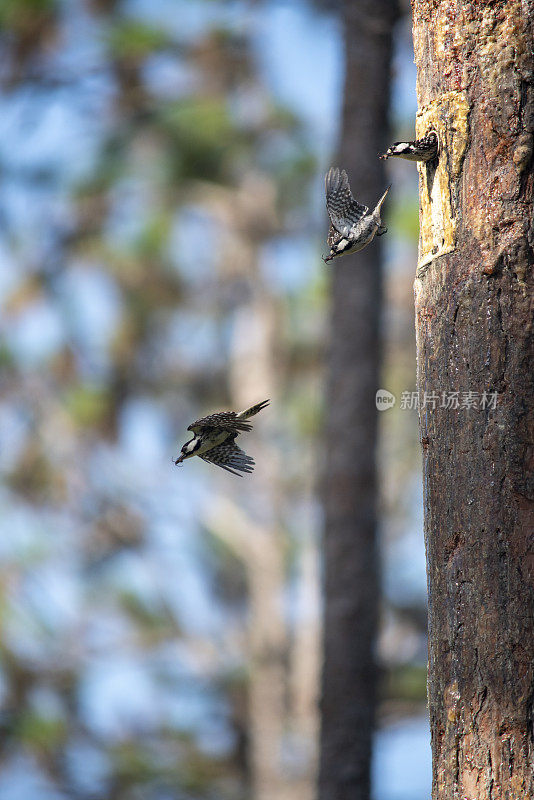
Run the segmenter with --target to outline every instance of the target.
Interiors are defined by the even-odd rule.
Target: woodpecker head
[[[356,243],[351,241],[346,238],[342,238],[337,242],[335,243],[333,247],[331,247],[329,256],[322,257],[324,262],[326,263],[335,258],[342,255],[349,254],[354,248]]]
[[[414,152],[414,142],[395,142],[386,152],[379,156],[380,159],[385,160],[393,156],[410,159]]]
[[[201,441],[198,437],[194,437],[194,438],[185,443],[182,447],[180,456],[174,461],[174,464],[177,465],[181,463],[188,458],[193,456],[200,447],[201,445]]]
[[[411,154],[414,148],[412,143],[404,142],[396,142],[389,148],[389,155],[394,156],[403,156]]]
[[[425,136],[418,140],[401,142],[396,142],[383,154],[378,157],[384,160],[393,156],[413,161],[421,161],[426,162],[436,158],[439,150],[439,139],[436,131],[430,130]]]

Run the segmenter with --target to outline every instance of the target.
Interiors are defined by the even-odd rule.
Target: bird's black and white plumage
[[[235,440],[239,433],[252,430],[252,425],[246,421],[268,405],[270,400],[266,400],[239,413],[233,412],[223,412],[212,414],[200,419],[188,426],[188,430],[194,432],[194,437],[183,445],[180,456],[173,463],[178,464],[193,456],[198,456],[207,462],[212,463],[235,475],[252,472],[254,467],[254,460],[247,455],[235,444]]]
[[[409,160],[427,162],[433,160],[438,156],[439,148],[439,140],[436,131],[431,131],[420,139],[406,142],[395,142],[380,158],[385,160],[391,157],[397,157]]]
[[[234,440],[237,434],[234,434],[221,444],[199,456],[208,463],[212,463],[234,474],[239,474],[236,470],[243,473],[252,473],[255,464],[254,460],[235,444]]]
[[[351,192],[346,171],[338,168],[330,168],[325,178],[326,205],[331,224],[327,238],[330,254],[324,258],[325,263],[336,257],[361,250],[372,241],[375,235],[382,235],[387,229],[382,226],[380,215],[381,207],[386,197],[390,187],[387,188],[371,213],[368,207],[357,202]]]

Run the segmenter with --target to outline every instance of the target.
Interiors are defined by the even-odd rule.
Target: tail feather
[[[387,188],[382,196],[379,200],[373,212],[374,215],[376,215],[380,216],[381,207],[384,202],[391,187],[391,183]]]
[[[255,415],[269,404],[270,400],[265,400],[237,414],[238,419],[247,419]]]

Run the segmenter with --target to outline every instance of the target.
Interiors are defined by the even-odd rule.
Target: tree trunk
[[[376,508],[377,484],[375,463],[377,428],[375,398],[380,372],[379,319],[381,304],[381,241],[376,239],[364,251],[332,261],[331,340],[328,359],[324,485],[325,532],[324,551],[325,583],[324,646],[319,794],[321,800],[365,800],[369,797],[371,741],[374,725],[377,669],[374,656],[379,594],[376,537]],[[386,142],[393,23],[397,14],[397,4],[391,0],[346,1],[345,8],[346,75],[342,140],[338,165],[347,169],[355,199],[372,207],[387,186],[382,164],[377,155]]]
[[[420,166],[421,240],[415,291],[421,438],[423,447],[425,522],[429,592],[429,697],[432,737],[434,800],[486,800],[490,799],[523,800],[534,796],[532,722],[534,646],[533,559],[534,506],[533,501],[534,352],[532,336],[533,192],[532,154],[534,111],[533,63],[534,5],[526,0],[502,0],[493,3],[415,0],[413,4],[415,55],[418,73],[418,135],[433,127],[438,133],[441,148],[438,165]]]

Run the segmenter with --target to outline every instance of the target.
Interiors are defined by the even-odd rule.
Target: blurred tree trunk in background
[[[324,660],[322,687],[322,707],[319,794],[321,800],[364,800],[369,797],[371,745],[375,716],[377,669],[374,653],[378,613],[379,583],[376,535],[377,521],[377,485],[376,464],[377,414],[374,400],[380,377],[381,241],[376,239],[365,251],[332,262],[331,339],[328,360],[324,480],[325,534],[324,550],[325,566]],[[383,166],[377,155],[387,140],[392,28],[398,14],[397,3],[390,0],[347,1],[344,5],[346,68],[343,121],[339,165],[347,170],[356,200],[372,207],[384,190],[386,182]]]
[[[227,545],[243,565],[247,583],[249,604],[247,632],[250,667],[247,679],[246,751],[250,796],[256,800],[312,800],[315,789],[319,639],[318,620],[312,612],[307,619],[298,619],[291,631],[285,605],[289,541],[285,525],[285,484],[287,478],[279,448],[272,446],[269,432],[261,438],[261,431],[267,428],[269,416],[254,421],[255,439],[254,449],[257,495],[251,503],[242,502],[242,488],[235,484],[235,500],[220,496],[213,499],[205,521],[211,532]],[[270,184],[256,176],[238,190],[220,192],[218,208],[239,244],[237,249],[242,255],[243,276],[248,278],[249,297],[236,314],[229,360],[229,384],[233,406],[244,409],[258,398],[271,400],[271,409],[281,408],[283,366],[280,355],[284,350],[283,308],[280,296],[264,278],[261,269],[261,245],[267,235],[275,230],[277,218],[274,193]],[[305,591],[312,609],[318,605],[314,600],[318,594],[317,553],[309,539],[299,545],[293,556],[300,573],[300,591]]]
[[[438,166],[421,168],[421,235],[418,271],[415,285],[419,399],[431,392],[460,392],[460,408],[442,408],[440,401],[424,404],[420,416],[424,461],[425,525],[429,589],[429,694],[433,757],[433,799],[452,798],[521,800],[534,796],[532,737],[534,647],[532,549],[534,487],[532,469],[534,408],[532,319],[532,231],[534,98],[532,49],[534,18],[533,2],[417,2],[413,2],[415,55],[418,73],[418,133],[435,126],[442,142]]]

